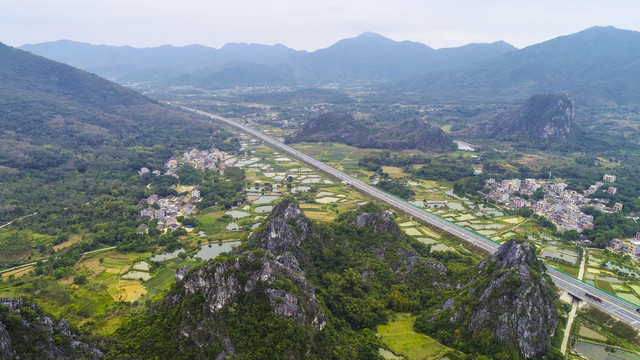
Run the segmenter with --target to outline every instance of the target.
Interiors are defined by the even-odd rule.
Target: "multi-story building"
[[[553,185],[553,188],[554,192],[559,193],[563,192],[567,186],[567,184],[561,182]]]
[[[608,245],[609,247],[610,248],[615,251],[621,251],[623,243],[622,240],[615,238],[611,240]]]
[[[143,220],[144,219],[150,218],[154,211],[155,210],[151,207],[149,207],[142,210],[141,209],[140,216]]]
[[[640,240],[631,240],[629,243],[629,247],[628,251],[631,256],[635,258],[640,258]]]
[[[615,203],[613,207],[613,211],[616,212],[622,211],[623,208],[623,204],[621,203]]]
[[[614,183],[616,180],[616,175],[609,174],[605,174],[603,177],[603,180],[609,182]]]

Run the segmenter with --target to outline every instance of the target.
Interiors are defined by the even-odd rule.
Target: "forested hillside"
[[[414,149],[429,152],[440,152],[452,150],[456,147],[450,137],[437,126],[427,123],[421,119],[414,118],[402,120],[398,122],[386,120],[374,121],[364,121],[360,119],[355,119],[351,114],[326,113],[312,118],[303,125],[300,130],[290,136],[285,140],[289,143],[302,142],[339,142],[358,147],[378,148],[395,150]]]
[[[590,107],[639,104],[640,100],[639,94],[640,60],[640,33],[611,27],[593,27],[577,33],[553,39],[452,71],[426,74],[422,76],[409,78],[388,88],[392,91],[418,92],[421,97],[435,101],[484,103],[494,101],[522,101],[536,93],[552,93],[567,92],[583,106]]]
[[[0,44],[0,222],[4,223],[34,212],[39,214],[30,219],[34,230],[56,235],[64,233],[67,226],[84,222],[72,216],[78,212],[89,210],[80,206],[100,196],[113,197],[102,201],[116,201],[120,206],[133,205],[114,195],[123,195],[142,190],[142,184],[130,178],[142,165],[157,169],[177,150],[204,144],[208,147],[214,140],[221,148],[238,146],[224,141],[230,134],[217,128],[207,120],[183,113],[155,102],[135,92],[86,72]],[[97,210],[105,215],[104,219],[117,218],[122,212]]]

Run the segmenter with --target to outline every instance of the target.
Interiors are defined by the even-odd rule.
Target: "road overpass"
[[[324,172],[361,191],[377,199],[385,202],[414,217],[439,228],[490,253],[494,253],[499,248],[500,244],[438,216],[363,182],[295,149],[260,132],[237,122],[217,115],[191,108],[180,106],[180,108],[208,117],[231,126],[289,154],[317,169]],[[551,266],[547,266],[547,271],[553,280],[556,286],[602,310],[630,324],[636,328],[640,328],[640,313],[636,311],[640,306],[635,305],[564,273]],[[602,303],[587,297],[586,292],[601,299]]]

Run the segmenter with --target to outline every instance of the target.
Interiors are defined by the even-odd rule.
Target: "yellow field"
[[[306,204],[300,204],[300,208],[303,210],[308,209],[318,209],[322,208],[323,205],[317,204],[310,204],[304,203]]]
[[[383,171],[391,175],[395,174],[404,173],[402,169],[398,167],[388,166],[382,166]]]
[[[408,176],[402,169],[398,167],[386,166],[382,166],[383,171],[389,174],[390,178],[396,179],[401,178]]]
[[[132,302],[139,299],[143,295],[147,293],[146,288],[138,281],[124,280],[120,281],[120,285],[117,285],[108,289],[108,292],[112,297],[115,301],[127,301]]]
[[[21,268],[7,272],[6,272],[2,274],[2,278],[7,278],[11,275],[14,275],[14,277],[19,277],[26,274],[31,271],[35,269],[33,266],[27,266],[22,268]]]
[[[106,270],[106,268],[100,264],[100,259],[99,257],[95,257],[86,260],[81,263],[81,265],[86,267],[89,270],[98,273],[102,272]]]
[[[307,216],[307,217],[313,220],[324,221],[331,221],[335,219],[337,217],[332,213],[327,212],[311,211],[304,211]]]
[[[57,251],[72,245],[78,242],[82,239],[82,236],[78,234],[74,234],[69,237],[69,240],[66,241],[52,247],[56,251]]]
[[[516,224],[524,220],[524,219],[517,217],[515,218],[506,218],[500,219],[503,221],[510,224]]]

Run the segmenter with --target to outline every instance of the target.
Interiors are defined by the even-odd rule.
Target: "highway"
[[[299,151],[258,131],[237,122],[206,112],[182,106],[180,108],[205,116],[234,127],[283,151],[319,170],[324,172],[361,191],[377,199],[385,202],[414,217],[439,228],[490,253],[494,253],[499,248],[499,244],[488,239],[465,228],[461,227],[423,209],[415,206],[372,186],[365,183]],[[573,277],[563,273],[550,266],[547,266],[548,272],[556,286],[602,310],[640,329],[640,313],[635,311],[638,307],[598,289]],[[602,299],[602,303],[587,298],[584,293],[590,293]]]

